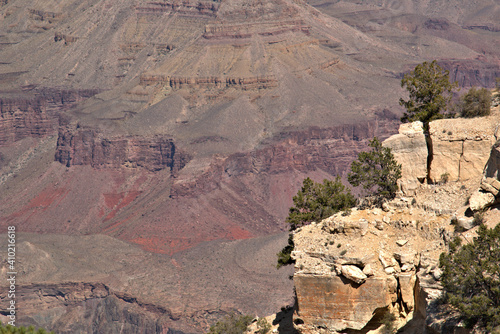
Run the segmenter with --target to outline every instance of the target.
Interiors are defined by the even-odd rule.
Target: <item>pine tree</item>
[[[397,182],[401,175],[401,165],[395,160],[390,148],[383,147],[376,136],[370,142],[371,151],[367,152],[362,152],[358,154],[358,159],[352,162],[351,167],[351,171],[348,175],[348,180],[350,184],[356,187],[361,185],[364,189],[372,191],[377,203],[381,203],[384,199],[390,199],[394,198],[398,187]]]
[[[457,238],[450,244],[448,254],[442,253],[440,257],[440,266],[443,271],[441,282],[446,292],[446,300],[459,310],[468,327],[476,325],[486,328],[490,333],[495,327],[500,326],[500,223],[491,230],[484,225],[479,225],[478,236],[470,243],[461,246],[461,239]]]

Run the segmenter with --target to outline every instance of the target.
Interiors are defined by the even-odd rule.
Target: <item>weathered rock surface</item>
[[[190,156],[177,148],[173,140],[165,136],[158,136],[151,138],[144,136],[124,136],[107,138],[98,132],[92,129],[61,127],[59,131],[56,154],[55,159],[68,167],[76,165],[89,165],[95,168],[103,168],[107,167],[116,168],[124,166],[127,167],[142,167],[152,171],[157,171],[169,167],[174,174],[182,169],[190,159]]]
[[[27,86],[23,92],[17,92],[8,97],[4,98],[0,97],[0,146],[6,146],[27,137],[41,138],[47,135],[56,133],[59,123],[59,118],[60,114],[74,107],[78,103],[98,93],[98,90],[70,90],[48,89],[37,89]]]
[[[392,210],[385,212],[380,209],[364,210],[355,209],[348,215],[337,214],[318,223],[302,227],[294,235],[295,251],[291,254],[296,261],[294,279],[297,296],[297,318],[304,322],[298,327],[308,333],[314,333],[321,327],[336,332],[340,332],[348,329],[361,330],[373,329],[369,324],[371,320],[393,310],[398,314],[397,319],[398,326],[402,326],[411,319],[418,304],[427,305],[428,301],[421,301],[419,289],[437,289],[434,298],[438,296],[442,288],[434,283],[440,278],[436,260],[445,248],[444,236],[452,233],[453,227],[449,224],[451,216],[438,216],[421,209],[412,208],[403,210]],[[385,226],[382,231],[376,228],[378,222],[384,222]],[[366,227],[362,228],[365,222],[369,222]],[[397,242],[405,239],[405,243]],[[425,326],[419,329],[425,330]]]
[[[389,283],[387,279],[383,277],[375,277],[369,278],[360,286],[342,277],[333,275],[329,276],[304,275],[297,272],[294,276],[294,283],[296,288],[298,303],[298,318],[302,319],[306,325],[317,327],[326,327],[330,330],[341,331],[347,328],[358,329],[362,329],[373,316],[374,310],[381,309],[387,307],[391,304]]]
[[[402,178],[398,181],[401,189],[407,195],[413,195],[419,186],[427,178],[427,161],[428,151],[425,136],[423,132],[423,127],[421,122],[417,121],[412,123],[400,124],[399,133],[388,138],[383,143],[384,147],[390,148],[397,162],[402,165]]]
[[[474,179],[480,179],[491,152],[491,146],[496,142],[495,133],[498,124],[498,120],[496,116],[485,117],[469,119],[447,119],[434,121],[430,123],[430,134],[433,150],[433,156],[430,168],[430,179],[434,182],[439,182],[447,176],[450,181]]]
[[[495,202],[495,196],[491,193],[478,190],[477,192],[473,193],[469,200],[469,205],[471,210],[475,211],[479,211],[491,205]]]

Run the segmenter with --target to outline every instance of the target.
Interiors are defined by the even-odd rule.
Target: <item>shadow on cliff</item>
[[[298,334],[298,331],[294,328],[293,321],[293,315],[295,311],[295,307],[297,304],[296,301],[294,307],[283,307],[280,312],[277,313],[275,318],[272,324],[275,325],[279,325],[278,330],[278,334]]]

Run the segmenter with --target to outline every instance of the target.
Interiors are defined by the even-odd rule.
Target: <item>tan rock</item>
[[[374,271],[372,266],[371,264],[367,264],[363,269],[363,273],[367,276],[372,276],[374,275]]]
[[[379,259],[382,264],[384,268],[393,267],[397,266],[397,262],[395,258],[391,255],[381,250],[379,253]]]
[[[390,137],[383,142],[383,146],[391,149],[396,161],[402,165],[402,177],[399,182],[401,190],[407,195],[413,195],[416,190],[420,185],[419,179],[424,180],[427,174],[427,147],[425,137],[423,132],[422,123],[418,121],[412,123],[400,124],[399,133]]]
[[[345,265],[341,267],[341,269],[342,275],[348,279],[358,284],[363,284],[367,278],[367,277],[359,267],[351,265]]]
[[[400,246],[402,247],[403,246],[409,241],[407,240],[399,239],[401,240],[397,240],[396,243]]]
[[[390,275],[386,277],[386,283],[387,281],[389,295],[393,303],[397,301],[397,292],[398,282],[396,278],[392,275]]]
[[[494,195],[495,196],[497,196],[499,192],[499,190],[494,187],[490,184],[486,182],[482,182],[480,185],[481,189]]]
[[[316,326],[325,326],[334,331],[341,331],[347,328],[359,330],[363,328],[373,317],[373,311],[379,308],[386,307],[391,303],[391,294],[389,291],[389,281],[384,277],[371,277],[366,280],[365,283],[359,286],[340,276],[329,276],[301,275],[295,274],[294,279],[297,296],[298,310],[298,315],[305,323]]]
[[[416,280],[416,275],[411,273],[401,273],[398,278],[400,287],[401,295],[403,302],[408,310],[408,311],[412,311],[414,308],[414,296]]]
[[[469,200],[469,205],[471,210],[476,211],[482,210],[483,209],[491,205],[495,202],[495,196],[492,194],[488,192],[476,191],[476,192],[472,194]]]
[[[429,128],[433,151],[433,157],[430,168],[430,178],[432,182],[440,182],[443,175],[448,175],[449,181],[464,180],[479,178],[482,174],[483,170],[490,156],[491,147],[495,141],[494,133],[497,122],[492,122],[491,118],[483,117],[482,118],[466,119],[446,119],[433,121],[429,124]]]
[[[489,184],[490,185],[497,190],[500,190],[500,181],[494,178],[488,177],[485,179],[485,183]]]

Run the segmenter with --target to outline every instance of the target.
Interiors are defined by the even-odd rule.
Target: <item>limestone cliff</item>
[[[429,124],[430,132],[427,145],[421,123],[402,124],[397,135],[392,136],[383,142],[384,146],[391,148],[396,159],[403,166],[401,183],[401,190],[408,195],[414,194],[419,185],[428,179],[432,183],[436,183],[448,181],[466,181],[480,178],[490,155],[491,147],[498,138],[497,130],[500,123],[500,116],[495,108],[491,116],[468,119],[461,118],[436,120]]]

